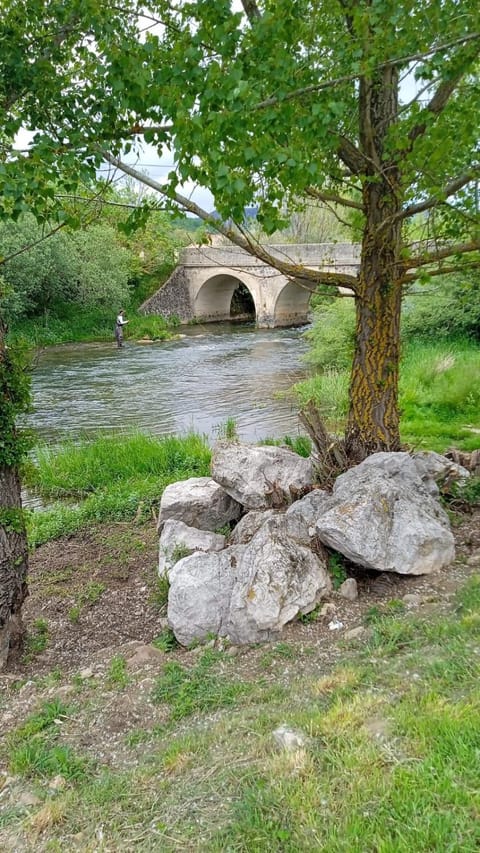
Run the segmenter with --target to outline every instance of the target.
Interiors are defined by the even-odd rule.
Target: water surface
[[[160,435],[175,433],[180,434],[192,429],[213,438],[227,418],[234,417],[242,440],[253,441],[266,436],[278,437],[299,432],[296,404],[290,397],[278,397],[306,374],[301,359],[307,348],[300,329],[257,330],[253,325],[211,324],[184,329],[185,337],[176,341],[142,344],[127,340],[123,349],[117,350],[113,343],[66,345],[50,348],[41,353],[33,373],[34,410],[30,420],[39,438],[50,441],[106,430],[128,431],[135,428]]]

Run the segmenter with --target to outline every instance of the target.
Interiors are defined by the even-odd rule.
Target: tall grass
[[[480,436],[475,430],[480,429],[480,345],[468,340],[453,340],[433,343],[416,340],[405,346],[400,369],[400,387],[401,433],[403,441],[415,446],[441,451],[452,445],[465,450],[472,450],[480,445]],[[332,368],[297,384],[296,389],[302,405],[312,398],[319,408],[332,431],[340,432],[343,428],[348,406],[348,371]]]
[[[195,476],[208,476],[211,452],[204,438],[194,434],[184,436],[159,438],[139,433],[124,435],[102,435],[78,442],[66,442],[56,449],[45,445],[36,448],[35,461],[26,466],[24,484],[47,501],[64,501],[44,511],[31,514],[28,525],[30,542],[35,545],[59,536],[72,533],[93,522],[131,519],[150,512],[151,507],[157,504],[163,490],[169,483]]]

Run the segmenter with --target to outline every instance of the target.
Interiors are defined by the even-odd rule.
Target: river
[[[217,435],[219,426],[231,417],[235,419],[240,439],[254,441],[267,436],[278,437],[299,432],[296,406],[292,399],[280,395],[306,374],[301,359],[307,348],[300,329],[259,330],[252,325],[210,324],[181,329],[186,336],[174,341],[150,344],[140,344],[127,340],[123,349],[117,350],[111,343],[66,345],[49,348],[41,353],[33,372],[33,391],[34,409],[29,421],[40,439],[53,442],[105,430],[125,431],[136,429],[160,435],[195,431],[213,438]]]

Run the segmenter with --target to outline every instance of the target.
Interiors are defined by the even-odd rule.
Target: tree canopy
[[[479,262],[478,185],[479,27],[477,2],[450,0],[336,0],[329,2],[266,0],[175,2],[152,0],[118,6],[99,0],[24,0],[6,3],[0,30],[0,109],[3,114],[3,161],[0,165],[1,211],[14,217],[29,207],[40,217],[66,217],[55,196],[54,178],[75,194],[83,182],[89,187],[98,167],[106,162],[154,188],[166,205],[179,205],[208,221],[210,216],[181,191],[188,180],[210,188],[223,221],[209,221],[232,241],[313,290],[320,284],[349,287],[355,296],[357,323],[347,444],[357,454],[400,446],[397,396],[401,297],[405,286],[427,273],[431,276],[475,267]],[[308,201],[331,206],[337,215],[353,218],[362,247],[359,275],[308,269],[269,255],[268,248],[245,230],[244,206],[255,203],[264,233],[271,234]],[[126,154],[140,152],[145,143],[173,153],[174,165],[165,182],[156,182],[125,161]],[[11,142],[21,126],[38,131],[28,152],[14,152]],[[415,217],[415,237],[409,226]]]

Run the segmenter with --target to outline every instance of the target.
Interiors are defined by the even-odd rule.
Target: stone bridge
[[[269,328],[304,324],[308,320],[310,291],[266,264],[233,245],[190,247],[180,251],[178,266],[164,285],[140,307],[140,312],[147,314],[160,314],[167,317],[176,315],[182,323],[193,322],[217,322],[235,319],[255,319],[258,327]],[[360,248],[357,244],[338,243],[292,245],[288,244],[266,246],[270,254],[290,262],[314,269],[355,274],[358,269]]]

